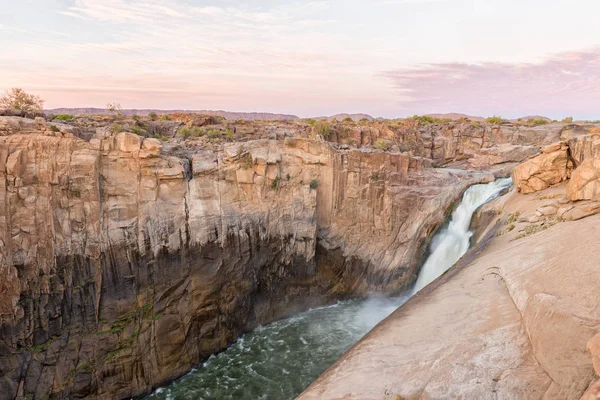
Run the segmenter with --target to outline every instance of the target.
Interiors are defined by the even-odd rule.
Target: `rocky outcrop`
[[[183,374],[189,367],[228,345],[243,332],[299,310],[375,290],[392,292],[401,290],[415,278],[419,260],[433,231],[442,223],[449,208],[468,185],[491,179],[490,174],[431,168],[431,161],[403,153],[337,148],[325,142],[299,138],[222,143],[217,151],[195,148],[174,151],[176,145],[123,132],[112,136],[101,129],[87,142],[70,133],[71,125],[52,125],[18,118],[0,118],[0,338],[0,390],[10,398],[130,398]]]
[[[534,198],[516,193],[489,206],[501,211],[500,221],[459,264],[411,299],[380,324],[348,352],[301,395],[299,399],[355,399],[440,398],[579,399],[596,378],[586,346],[595,354],[595,342],[587,342],[597,334],[600,326],[599,296],[596,281],[589,278],[596,275],[598,267],[595,255],[599,250],[597,236],[600,232],[600,216],[594,216],[573,222],[536,224],[526,222],[532,213],[561,191],[551,187]]]
[[[583,161],[572,174],[571,178],[566,189],[567,198],[572,201],[597,199],[600,195],[600,158],[588,158]]]
[[[559,142],[542,148],[542,154],[525,162],[514,168],[512,174],[515,185],[518,191],[524,194],[532,193],[542,190],[566,180],[569,178],[572,165],[568,155],[568,146],[563,142]]]

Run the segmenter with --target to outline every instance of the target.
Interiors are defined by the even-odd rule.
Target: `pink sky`
[[[561,118],[569,114],[577,118],[598,119],[598,91],[600,31],[596,28],[600,5],[596,0],[565,1],[519,0],[251,0],[24,0],[9,2],[0,9],[0,88],[21,87],[46,99],[46,107],[101,107],[118,100],[125,108],[212,109],[292,113],[303,117],[347,112],[364,112],[376,116],[395,117],[434,112],[461,112],[485,116],[495,114],[510,118],[535,113]]]

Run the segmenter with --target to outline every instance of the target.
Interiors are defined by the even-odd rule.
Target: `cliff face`
[[[412,281],[430,234],[442,223],[449,207],[470,184],[491,179],[489,174],[430,169],[431,161],[406,154],[337,148],[325,142],[311,139],[260,140],[223,144],[217,150],[195,149],[179,157],[166,154],[163,142],[123,132],[116,135],[96,134],[89,142],[76,138],[66,129],[49,129],[43,121],[0,117],[0,333],[0,390],[9,398],[124,398],[137,395],[186,372],[191,366],[232,342],[242,332],[297,311],[344,297],[364,295],[370,291],[398,291]]]

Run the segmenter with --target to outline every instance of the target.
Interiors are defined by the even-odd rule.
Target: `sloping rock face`
[[[597,335],[600,329],[600,311],[597,306],[600,298],[596,280],[589,277],[598,275],[597,253],[599,249],[600,216],[544,226],[529,224],[526,218],[550,197],[556,194],[555,188],[539,192],[539,199],[514,193],[507,199],[501,199],[492,206],[502,211],[501,222],[455,267],[402,306],[349,351],[302,394],[299,399],[450,399],[578,399],[597,378],[588,349],[593,356],[597,355]],[[597,393],[597,387],[591,387],[589,394]]]
[[[568,155],[568,146],[563,141],[546,147],[542,149],[542,154],[525,162],[514,168],[512,174],[515,185],[518,191],[524,194],[531,193],[542,190],[566,180],[569,178],[572,165]]]
[[[440,225],[454,200],[471,184],[491,179],[490,175],[429,168],[432,162],[405,154],[335,149],[325,142],[299,139],[249,141],[221,146],[220,151],[196,150],[188,158],[165,155],[163,142],[126,133],[109,136],[98,135],[88,142],[74,138],[67,128],[49,129],[42,124],[17,118],[0,118],[0,311],[0,391],[8,398],[130,398],[183,374],[191,366],[228,345],[244,331],[297,311],[351,295],[363,295],[372,290],[399,291],[414,279],[418,262],[433,231]]]

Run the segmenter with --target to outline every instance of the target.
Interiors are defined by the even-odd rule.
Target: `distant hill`
[[[485,118],[476,116],[472,116],[464,114],[458,113],[439,113],[435,114],[426,114],[427,116],[431,116],[431,117],[443,119],[444,118],[448,119],[455,120],[462,118],[468,118],[469,120],[476,121],[480,122],[485,121]]]
[[[526,116],[515,119],[511,119],[510,121],[513,122],[515,122],[519,120],[526,121],[530,119],[535,119],[533,120],[540,119],[545,120],[549,122],[550,122],[553,120],[549,118],[544,116],[537,115],[533,115],[531,116]]]
[[[318,120],[333,119],[342,120],[348,117],[352,118],[354,121],[358,121],[364,118],[368,119],[369,120],[373,120],[375,119],[371,116],[367,114],[359,113],[350,114],[346,113],[341,113],[326,117],[324,116],[312,118]]]
[[[266,113],[252,112],[248,113],[244,112],[231,112],[219,110],[169,110],[147,109],[122,109],[123,114],[130,116],[136,114],[141,116],[145,116],[152,112],[159,114],[182,113],[192,113],[214,115],[223,117],[229,120],[245,119],[246,120],[296,120],[300,118],[294,115],[270,113]],[[108,109],[96,108],[57,108],[45,110],[46,113],[79,115],[86,114],[109,114]]]

